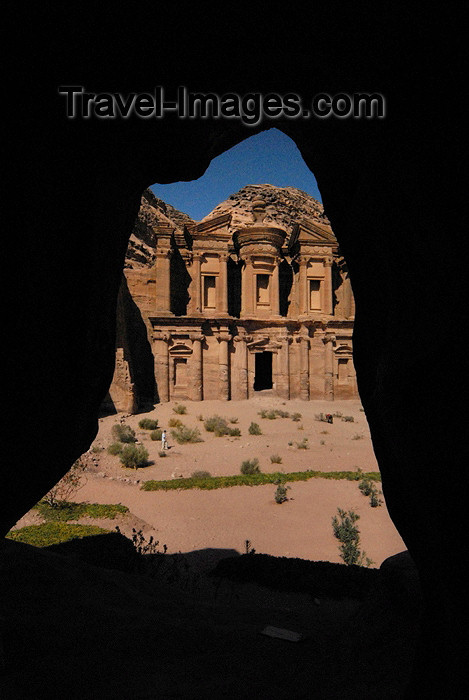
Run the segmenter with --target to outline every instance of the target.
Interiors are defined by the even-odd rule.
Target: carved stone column
[[[279,296],[280,296],[279,289],[279,259],[275,257],[274,265],[271,282],[271,303],[272,315],[277,316],[280,314]]]
[[[329,315],[333,315],[332,285],[332,258],[327,258],[324,260],[325,272],[324,284],[323,309],[324,313]]]
[[[191,305],[192,313],[197,314],[201,314],[202,310],[201,293],[201,254],[194,251],[193,256],[191,270],[191,283],[190,287]]]
[[[191,375],[192,384],[191,388],[192,400],[197,401],[203,400],[203,371],[202,348],[202,344],[205,336],[196,334],[189,336],[192,342]]]
[[[334,399],[334,361],[333,350],[336,337],[331,334],[326,334],[322,341],[325,345],[325,399],[333,401]]]
[[[229,342],[232,336],[227,333],[220,333],[217,337],[219,344],[219,396],[221,400],[229,400]]]
[[[232,387],[232,398],[235,400],[245,400],[249,398],[248,375],[248,357],[247,342],[252,341],[252,336],[249,336],[244,333],[241,333],[234,337],[235,347],[234,361],[235,367],[235,375],[234,384]]]
[[[167,402],[170,400],[169,377],[169,342],[171,338],[170,333],[160,332],[153,333],[154,347],[155,377],[157,385],[158,394],[160,402]]]
[[[241,317],[252,316],[254,313],[254,286],[252,256],[246,256],[245,261],[245,266],[242,272],[242,283],[241,306]]]
[[[278,338],[282,345],[279,351],[278,358],[277,390],[277,395],[280,397],[288,400],[290,397],[290,377],[289,354],[289,346],[292,340],[291,336],[287,335],[283,335]]]
[[[219,255],[220,266],[219,283],[218,304],[218,308],[220,313],[226,315],[228,314],[228,278],[227,267],[228,255],[223,253]]]
[[[172,249],[165,248],[156,250],[156,261],[155,265],[156,271],[156,305],[155,307],[156,315],[171,315],[170,286],[170,261],[172,254]]]
[[[305,335],[301,335],[297,337],[297,342],[299,342],[300,360],[300,398],[303,400],[309,400],[310,395],[309,380],[309,337]]]
[[[309,308],[307,292],[307,259],[305,256],[301,256],[298,261],[299,263],[299,311],[300,315],[308,312]]]

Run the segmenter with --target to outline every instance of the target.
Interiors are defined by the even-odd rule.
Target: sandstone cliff
[[[154,262],[156,241],[153,227],[158,223],[172,223],[176,229],[182,231],[185,225],[190,225],[195,222],[186,214],[179,211],[154,195],[151,190],[147,189],[142,194],[140,210],[132,233],[130,237],[126,255],[125,269],[137,269],[151,266]]]

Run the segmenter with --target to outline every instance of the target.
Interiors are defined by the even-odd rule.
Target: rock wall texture
[[[213,158],[257,131],[274,125],[293,139],[318,180],[324,206],[349,267],[356,304],[354,357],[360,394],[368,418],[389,511],[418,568],[424,597],[421,638],[408,698],[468,697],[463,653],[467,648],[465,555],[467,461],[465,416],[455,408],[468,393],[464,336],[467,302],[463,283],[467,275],[467,193],[464,183],[466,128],[461,107],[465,40],[462,7],[442,17],[440,9],[382,4],[374,8],[333,4],[296,7],[234,13],[221,6],[209,14],[198,7],[158,5],[155,16],[128,7],[96,8],[92,20],[79,6],[15,8],[14,26],[7,28],[35,58],[31,63],[15,52],[6,73],[17,80],[8,93],[14,119],[7,129],[13,156],[7,166],[13,196],[7,202],[16,219],[6,239],[6,257],[16,274],[4,304],[13,314],[5,335],[9,358],[4,366],[8,377],[15,377],[15,391],[8,396],[9,437],[3,482],[2,525],[3,533],[49,489],[96,436],[98,409],[111,383],[114,367],[116,305],[128,241],[139,209],[141,193],[154,182],[174,182],[199,178]],[[299,93],[306,101],[318,93],[380,92],[386,96],[388,108],[384,120],[267,118],[251,127],[236,119],[178,119],[174,112],[161,119],[68,119],[57,87],[78,82],[94,92],[150,92],[163,83],[168,96],[182,84],[207,92]],[[25,440],[24,413],[31,417]]]

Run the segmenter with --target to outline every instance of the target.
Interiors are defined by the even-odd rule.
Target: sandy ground
[[[337,542],[332,533],[331,520],[338,508],[353,509],[360,517],[361,548],[377,567],[384,559],[406,548],[389,517],[384,501],[380,507],[370,508],[369,499],[362,495],[356,482],[317,479],[291,483],[287,502],[279,505],[274,502],[275,486],[235,487],[210,491],[192,490],[145,492],[140,489],[143,480],[187,477],[197,470],[209,471],[212,476],[238,474],[243,460],[258,458],[262,472],[314,470],[349,470],[378,471],[367,423],[359,401],[283,401],[262,392],[250,401],[238,402],[205,401],[200,403],[184,401],[188,414],[178,416],[173,410],[175,402],[156,406],[151,412],[132,416],[114,415],[100,419],[98,435],[92,447],[106,448],[113,440],[111,433],[113,424],[123,421],[135,430],[138,440],[148,449],[150,466],[136,470],[123,468],[118,456],[109,455],[106,450],[90,450],[87,482],[73,500],[106,503],[123,503],[132,513],[115,521],[86,519],[81,521],[114,529],[116,523],[125,534],[131,534],[133,527],[143,530],[147,538],[152,534],[172,552],[186,553],[204,549],[245,551],[245,541],[249,540],[256,551],[274,555],[341,562]],[[241,429],[241,438],[217,437],[205,431],[200,416],[206,418],[216,414],[238,422],[230,424]],[[204,442],[179,446],[171,437],[170,418],[178,418],[187,426],[199,428]],[[149,431],[140,430],[138,423],[144,417],[155,418],[168,433],[169,449],[165,458],[160,457],[161,443],[150,440]],[[272,408],[301,413],[301,421],[295,422],[290,418],[262,419],[259,410]],[[353,416],[354,422],[335,417],[333,424],[317,421],[314,416],[322,412]],[[16,527],[41,521],[33,510],[19,521]],[[253,420],[262,428],[262,435],[250,436],[247,429]],[[271,464],[270,455],[280,455],[282,464]],[[304,437],[308,440],[309,449],[297,449]]]

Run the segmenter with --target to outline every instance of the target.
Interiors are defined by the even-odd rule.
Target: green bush
[[[260,474],[259,462],[257,458],[255,458],[251,460],[246,460],[242,462],[240,469],[241,474],[246,475]]]
[[[237,424],[238,422],[238,418],[236,417],[231,417],[229,420],[230,423],[233,424]]]
[[[117,440],[123,443],[133,443],[137,441],[135,436],[135,432],[130,426],[123,424],[115,424],[112,428],[112,436]]]
[[[211,478],[211,473],[207,471],[201,470],[197,471],[194,471],[191,476],[194,479],[202,479]]]
[[[182,426],[183,424],[181,420],[173,417],[174,418],[170,418],[168,423],[169,427],[176,428],[178,428]]]
[[[268,410],[264,409],[257,413],[263,418],[273,420],[277,418],[277,412],[272,409]]]
[[[279,417],[284,418],[289,418],[290,416],[289,412],[284,410],[276,409],[275,412]]]
[[[302,414],[297,412],[291,415],[291,419],[295,422],[297,422],[301,420]]]
[[[228,434],[229,428],[226,420],[218,415],[215,415],[204,420],[204,427],[207,432],[213,432],[218,437]]]
[[[161,441],[162,435],[162,431],[159,427],[158,429],[154,430],[150,433],[150,439],[153,441]]]
[[[115,443],[110,444],[107,449],[107,452],[112,455],[116,455],[121,453],[123,448],[122,443],[118,442],[113,442]]]
[[[181,404],[177,404],[177,405],[173,407],[173,411],[177,414],[181,415],[183,414],[187,414],[187,410],[186,406]]]
[[[149,453],[143,445],[126,445],[121,452],[120,459],[123,466],[129,468],[137,468],[147,466]]]
[[[333,532],[335,537],[342,543],[339,547],[341,557],[346,565],[357,565],[362,566],[365,561],[365,566],[370,566],[373,562],[367,557],[365,552],[361,552],[359,548],[360,541],[359,530],[355,524],[360,516],[351,510],[347,512],[340,508],[337,509],[339,517],[333,515],[332,522]]]
[[[282,463],[282,459],[279,455],[275,454],[270,457],[270,460],[272,464],[280,464]]]
[[[237,437],[241,436],[241,432],[239,428],[229,428],[229,430],[228,435],[232,437]]]
[[[6,537],[12,540],[32,545],[38,547],[46,547],[73,539],[85,537],[91,535],[106,534],[111,531],[96,526],[71,524],[60,522],[47,522],[39,525],[31,525],[15,530],[9,532]]]
[[[309,449],[308,440],[308,438],[302,438],[304,439],[300,442],[297,442],[296,445],[297,445],[297,449]]]
[[[250,435],[261,435],[262,433],[260,426],[256,423],[255,422],[251,422],[250,427],[249,425],[248,431]]]
[[[146,430],[156,430],[158,427],[158,420],[148,419],[150,418],[145,418],[141,420],[140,420],[138,425],[141,429]]]
[[[159,457],[164,458],[168,455],[167,454],[166,450],[162,450],[158,452],[159,456]]]
[[[348,416],[342,416],[341,419],[344,422],[354,422],[354,417],[352,416],[346,415]]]
[[[285,484],[282,480],[277,480],[277,488],[274,494],[274,499],[277,504],[282,504],[288,500],[287,494],[287,490],[291,488]]]
[[[182,425],[171,431],[171,435],[178,444],[195,443],[201,442],[203,441],[200,435],[200,432],[198,428],[190,428],[186,426]]]
[[[382,502],[379,496],[382,492],[377,489],[374,484],[372,480],[368,478],[363,478],[359,485],[359,489],[362,493],[364,495],[370,498],[370,507],[376,507],[380,506]]]

